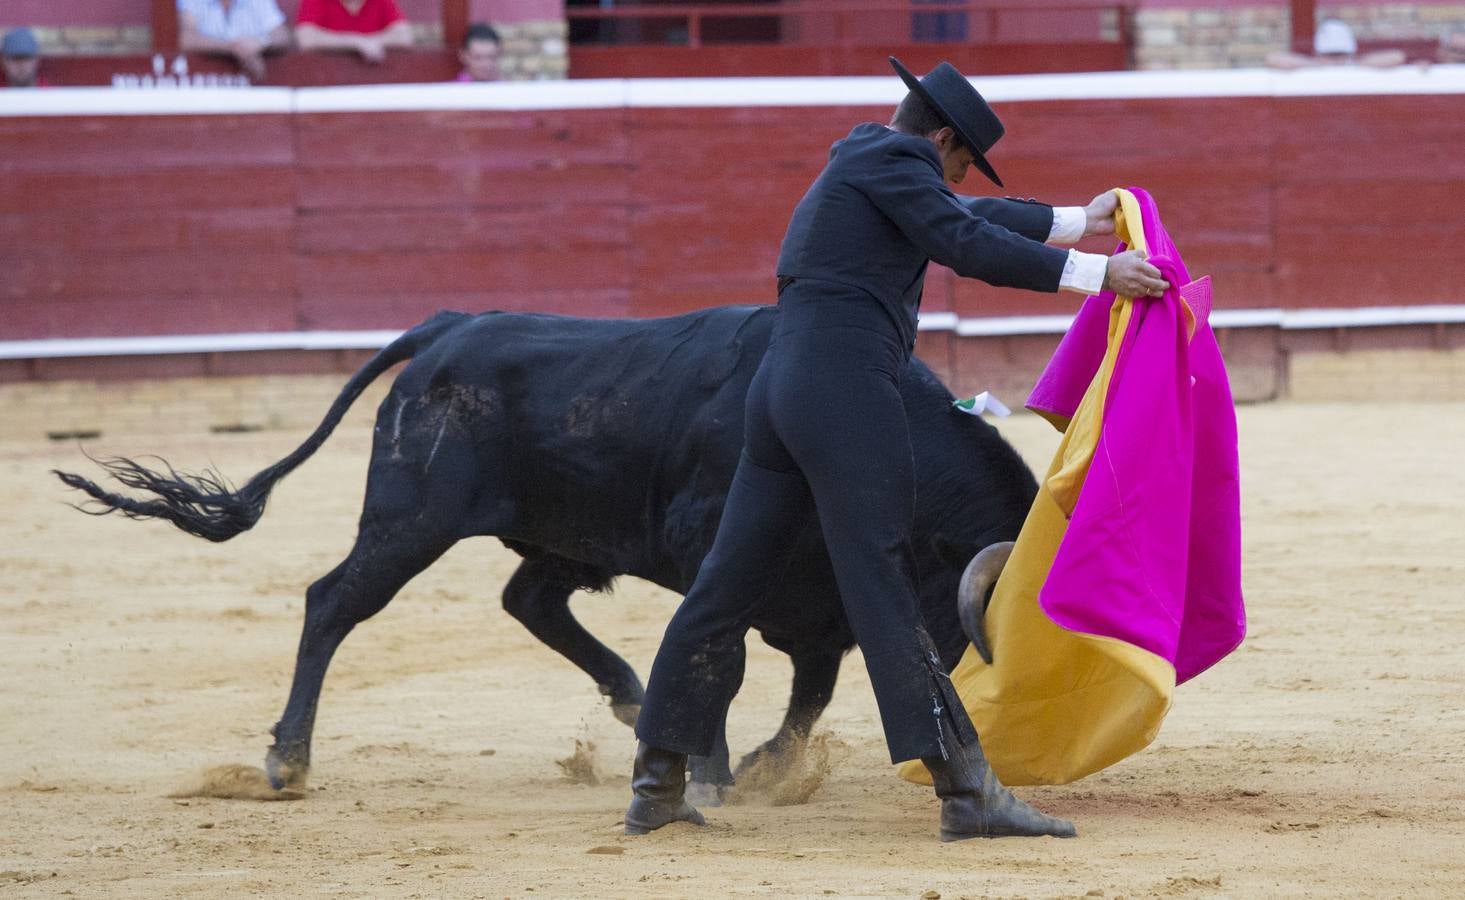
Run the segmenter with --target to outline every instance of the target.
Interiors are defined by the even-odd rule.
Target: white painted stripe
[[[1322,309],[1300,310],[1283,314],[1281,327],[1285,329],[1307,329],[1465,323],[1465,306],[1439,306],[1408,307],[1368,307],[1352,309]]]
[[[588,79],[572,81],[504,82],[485,84],[450,83],[373,85],[302,89],[295,90],[295,110],[302,113],[440,110],[500,110],[619,109],[627,106],[627,81],[623,79]]]
[[[969,318],[960,320],[956,326],[955,331],[958,336],[1003,336],[1037,334],[1060,334],[1066,332],[1074,319],[1073,315],[1049,315],[1047,316],[1021,316]]]
[[[953,330],[957,327],[959,320],[957,315],[953,312],[928,312],[918,314],[918,331],[948,331]]]
[[[1262,308],[1246,310],[1213,310],[1207,319],[1213,328],[1280,327],[1286,315],[1283,310],[1275,308]]]
[[[282,332],[0,341],[0,359],[23,359],[287,350],[381,349],[402,334],[399,330]],[[1410,307],[1376,307],[1352,309],[1316,309],[1288,311],[1278,309],[1214,310],[1209,320],[1214,328],[1278,327],[1289,330],[1465,323],[1465,305]],[[919,325],[921,331],[953,331],[960,336],[996,336],[1064,333],[1074,320],[1070,315],[959,318],[952,312],[922,313]]]
[[[896,77],[833,77],[786,78],[764,77],[666,79],[628,79],[628,106],[633,108],[778,107],[896,105],[906,93],[905,85]],[[986,94],[985,81],[973,79],[982,91]]]
[[[986,98],[993,103],[1028,101],[1221,97],[1262,97],[1276,95],[1276,72],[1264,69],[1217,69],[1212,70],[1141,71],[1085,73],[1080,80],[1068,74],[1039,74],[970,79]]]
[[[1381,70],[1352,67],[1325,67],[1272,74],[1274,96],[1314,96],[1416,94],[1465,94],[1465,65],[1456,64],[1430,67],[1404,66]]]
[[[108,116],[260,114],[289,114],[292,110],[295,90],[287,88],[249,88],[151,89],[98,87],[94,88],[51,88],[39,90],[0,90],[0,117],[39,116],[44,117],[89,115]]]
[[[627,79],[600,79],[472,84],[399,84],[324,88],[174,89],[53,88],[40,91],[0,91],[0,116],[134,115],[443,110],[487,110],[811,106],[893,106],[903,95],[904,87],[896,77],[868,77]],[[1427,67],[1404,66],[1389,70],[1335,67],[1295,71],[1238,69],[1075,73],[978,77],[971,79],[989,100],[1000,103],[1063,100],[1442,94],[1465,94],[1465,64]]]
[[[57,339],[0,342],[0,359],[28,359],[74,357],[118,356],[281,350],[380,349],[401,335],[403,331],[375,331],[283,332]]]
[[[1209,321],[1213,328],[1275,327],[1287,330],[1445,324],[1465,324],[1465,305],[1437,305],[1413,307],[1383,307],[1288,310],[1269,308],[1212,311]],[[978,317],[959,319],[953,329],[947,329],[944,324],[923,325],[923,330],[953,330],[958,336],[994,336],[1032,334],[1056,334],[1066,332],[1073,319],[1069,314],[1048,316]],[[945,318],[950,313],[938,313]]]

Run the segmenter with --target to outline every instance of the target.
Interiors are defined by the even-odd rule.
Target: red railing
[[[1317,0],[1290,0],[1291,50],[1296,53],[1312,54],[1316,17]]]
[[[709,20],[717,24],[777,20],[777,37],[753,42],[827,46],[844,46],[911,42],[911,36],[873,35],[857,27],[857,20],[880,14],[910,15],[910,22],[936,21],[936,17],[964,16],[962,31],[976,31],[984,35],[980,43],[1003,42],[1002,22],[1005,14],[1029,15],[1042,12],[1115,11],[1114,32],[1118,44],[1133,48],[1133,10],[1138,0],[955,0],[938,3],[913,0],[815,0],[811,2],[751,4],[711,4],[635,3],[606,8],[568,7],[566,13],[575,43],[576,23],[597,23],[603,25],[661,23],[658,28],[601,28],[602,34],[583,43],[607,43],[627,46],[674,43],[694,49],[708,44]],[[815,31],[785,25],[818,19],[826,26]],[[1101,40],[1101,27],[1096,23],[1085,40]],[[730,44],[738,41],[717,39],[713,28],[713,44]],[[679,29],[665,27],[668,22],[685,24]],[[926,40],[951,40],[937,35]]]

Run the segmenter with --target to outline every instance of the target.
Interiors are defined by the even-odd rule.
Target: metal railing
[[[1133,48],[1133,12],[1138,0],[895,0],[810,0],[794,3],[722,4],[630,3],[595,8],[567,6],[572,43],[600,43],[624,46],[673,44],[696,49],[708,44],[769,43],[815,46],[849,46],[893,41],[891,34],[872,38],[855,25],[858,18],[881,14],[909,14],[913,33],[893,38],[894,43],[932,41],[973,42],[966,36],[974,31],[984,35],[977,43],[996,43],[1002,40],[1002,17],[1009,14],[1113,11],[1111,25],[1096,25],[1090,41],[1111,41]],[[779,26],[766,38],[742,41],[718,38],[716,25],[763,22],[775,20]],[[806,37],[803,29],[785,29],[783,24],[817,18],[830,26]],[[577,36],[577,25],[599,24],[594,37]]]

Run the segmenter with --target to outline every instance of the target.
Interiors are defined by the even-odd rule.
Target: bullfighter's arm
[[[1069,253],[1046,245],[978,215],[945,185],[939,165],[909,145],[895,144],[877,168],[856,185],[875,206],[933,260],[954,270],[958,275],[977,278],[994,285],[1016,287],[1049,292],[1058,291]]]
[[[1031,239],[1054,245],[1071,245],[1088,235],[1111,235],[1115,232],[1114,217],[1118,199],[1113,191],[1104,191],[1084,207],[1072,206],[1054,207],[1031,198],[1027,199],[957,196],[974,214]]]
[[[1057,221],[1054,207],[1035,201],[1027,201],[1008,198],[980,197],[957,195],[959,200],[975,215],[1034,241],[1048,242]]]

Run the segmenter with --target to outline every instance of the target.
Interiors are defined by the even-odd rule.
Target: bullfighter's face
[[[944,179],[953,184],[960,184],[966,176],[967,171],[974,159],[972,152],[950,127],[944,127],[930,136],[937,148],[942,162]]]

